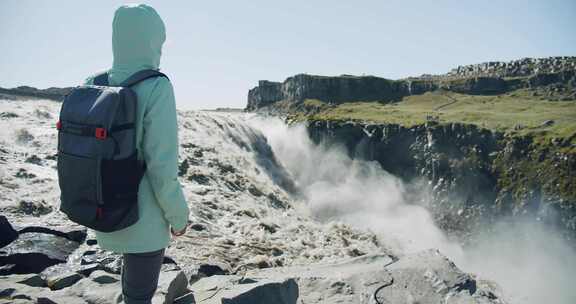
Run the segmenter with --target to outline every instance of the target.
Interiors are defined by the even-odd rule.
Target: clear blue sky
[[[370,74],[394,79],[426,73],[443,73],[458,65],[489,61],[576,54],[576,0],[452,1],[355,1],[345,0],[319,1],[303,0],[281,1],[215,1],[141,1],[155,7],[166,23],[168,40],[165,46],[161,67],[171,78],[175,87],[178,106],[184,108],[244,107],[248,90],[261,79],[280,81],[297,73],[329,75],[350,74]],[[115,7],[126,2],[109,0],[89,1],[56,1],[2,0],[0,4],[0,87],[28,85],[44,88],[52,86],[70,86],[81,82],[86,76],[111,66],[111,24]]]

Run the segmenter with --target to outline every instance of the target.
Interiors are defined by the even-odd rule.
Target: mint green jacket
[[[132,87],[138,97],[138,106],[136,125],[138,156],[146,162],[147,170],[140,184],[138,196],[140,217],[137,223],[125,229],[110,233],[96,232],[98,243],[102,248],[120,253],[138,253],[158,250],[167,247],[170,241],[170,226],[175,230],[181,230],[187,225],[189,210],[178,179],[178,151],[177,118],[173,88],[169,80],[161,77],[146,80]],[[162,46],[165,40],[165,27],[163,21],[154,9],[146,5],[123,5],[116,10],[113,22],[113,67],[108,71],[110,85],[117,85],[134,73],[141,69],[159,69]],[[94,75],[86,80],[86,84],[93,84]]]

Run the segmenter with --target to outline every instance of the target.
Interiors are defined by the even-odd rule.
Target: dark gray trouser
[[[124,304],[150,304],[155,292],[157,288],[160,271],[164,256],[164,249],[145,253],[129,253],[123,255],[122,276],[122,291]]]

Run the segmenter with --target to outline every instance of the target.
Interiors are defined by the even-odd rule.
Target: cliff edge
[[[283,82],[275,82],[264,80],[259,81],[258,86],[249,90],[246,111],[254,111],[272,106],[281,101],[292,104],[299,104],[308,99],[319,100],[329,104],[339,104],[348,102],[373,101],[384,103],[399,101],[405,96],[417,95],[441,89],[458,93],[477,95],[493,95],[502,94],[520,89],[535,89],[539,88],[554,99],[565,100],[576,99],[576,57],[572,56],[536,58],[528,58],[507,62],[490,62],[472,65],[460,66],[443,75],[424,75],[397,80],[393,80],[372,76],[354,76],[350,75],[332,76],[322,76],[299,74],[288,78]]]
[[[458,67],[443,75],[424,75],[397,80],[391,80],[370,76],[349,76],[326,77],[300,74],[289,78],[282,83],[263,81],[249,92],[246,110],[278,114],[286,118],[287,122],[303,122],[306,126],[309,134],[316,143],[343,145],[352,157],[378,162],[383,169],[401,178],[410,185],[424,179],[431,192],[430,206],[439,225],[447,231],[465,235],[479,227],[488,225],[501,216],[528,217],[559,227],[570,240],[576,238],[576,57],[551,57],[538,59],[524,59],[508,62],[492,62]]]

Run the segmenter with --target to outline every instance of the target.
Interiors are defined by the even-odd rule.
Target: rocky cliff
[[[550,145],[539,144],[532,136],[515,137],[470,125],[458,123],[444,124],[430,123],[409,127],[392,124],[373,124],[350,121],[313,120],[308,122],[309,135],[318,143],[331,144],[343,144],[350,155],[357,158],[377,161],[387,171],[402,178],[415,187],[428,187],[433,197],[428,203],[441,227],[462,236],[466,236],[481,225],[487,225],[501,217],[512,216],[524,216],[546,222],[565,231],[568,238],[576,238],[576,154],[565,149],[571,145],[569,141],[560,141]]]
[[[371,76],[359,77],[346,75],[335,77],[296,75],[281,83],[263,82],[249,93],[247,110],[288,114],[289,120],[304,121],[312,138],[318,143],[343,144],[351,156],[376,161],[387,171],[414,185],[423,180],[433,196],[429,208],[434,211],[438,223],[446,230],[465,235],[479,225],[484,225],[504,216],[527,217],[540,220],[562,229],[568,238],[576,238],[576,139],[573,102],[576,98],[576,57],[551,57],[538,59],[524,59],[508,62],[492,62],[458,67],[443,75],[425,75],[398,80],[389,80]],[[552,110],[560,114],[553,119],[546,118]],[[535,119],[529,127],[529,119]]]
[[[415,95],[440,89],[467,94],[499,94],[523,88],[543,88],[547,91],[562,92],[567,94],[559,94],[558,98],[576,98],[573,88],[576,88],[576,57],[551,57],[549,58],[533,59],[529,58],[510,62],[491,62],[459,67],[443,75],[425,75],[398,80],[393,80],[372,76],[353,76],[349,75],[333,76],[320,76],[300,74],[288,78],[283,82],[260,81],[258,86],[249,91],[246,111],[252,111],[268,108],[281,101],[297,104],[307,99],[316,99],[331,104],[338,104],[346,102],[367,101],[375,101],[384,102],[397,101],[406,96]]]
[[[63,100],[65,96],[69,93],[72,88],[69,87],[65,88],[59,88],[53,87],[45,89],[38,89],[33,87],[27,86],[20,86],[15,88],[9,89],[0,87],[0,99],[14,100],[15,99],[46,99],[59,101]]]
[[[535,58],[525,58],[508,62],[489,62],[478,64],[459,66],[446,74],[445,77],[524,77],[539,74],[552,74],[567,70],[576,70],[576,57],[570,56],[563,56],[561,57]]]

